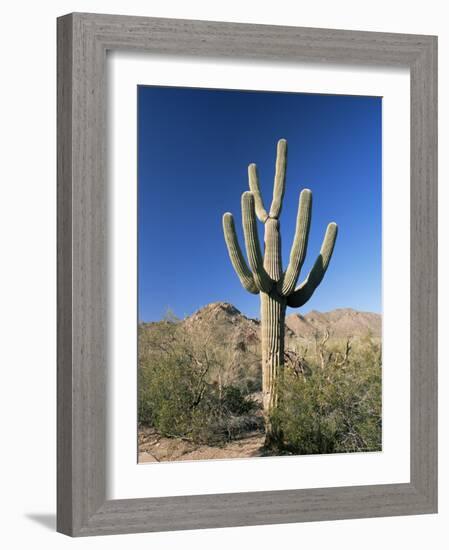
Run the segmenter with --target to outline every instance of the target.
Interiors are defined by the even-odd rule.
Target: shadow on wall
[[[56,531],[56,514],[39,514],[31,513],[29,514],[25,514],[25,517],[30,520],[35,522],[52,531]]]

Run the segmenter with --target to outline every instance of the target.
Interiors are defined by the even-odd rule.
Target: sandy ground
[[[152,429],[144,429],[139,432],[139,463],[170,461],[203,460],[212,459],[247,458],[267,455],[263,449],[264,435],[259,432],[250,433],[238,440],[230,442],[221,447],[214,447],[206,445],[199,445],[187,440],[176,438],[168,438],[162,436]]]

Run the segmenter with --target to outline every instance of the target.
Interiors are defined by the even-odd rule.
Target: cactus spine
[[[287,305],[291,307],[300,307],[308,301],[323,278],[330,262],[337,234],[337,225],[333,222],[328,225],[321,249],[317,259],[306,279],[297,288],[296,286],[306,254],[311,217],[312,195],[310,189],[304,189],[300,194],[294,239],[287,268],[283,271],[282,266],[279,216],[281,211],[285,187],[287,156],[287,143],[285,139],[278,140],[273,196],[269,213],[265,209],[260,191],[257,168],[255,164],[249,164],[248,173],[250,191],[243,192],[241,203],[243,227],[248,266],[238,243],[233,217],[231,213],[225,213],[223,217],[224,235],[232,265],[244,288],[255,295],[260,293],[261,305],[261,323],[263,402],[266,427],[266,445],[271,444],[279,439],[279,434],[275,434],[270,422],[271,412],[278,402],[278,383],[282,374],[284,358],[285,313]],[[264,254],[262,255],[258,235],[256,218],[264,224]]]

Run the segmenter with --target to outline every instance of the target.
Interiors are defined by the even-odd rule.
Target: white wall
[[[1,175],[0,228],[1,248],[0,293],[2,376],[0,400],[2,426],[0,434],[2,544],[8,549],[29,545],[48,548],[118,548],[125,544],[133,548],[168,548],[180,545],[184,548],[243,548],[247,545],[263,548],[286,545],[320,548],[388,548],[398,543],[408,549],[446,547],[449,515],[448,482],[448,447],[445,424],[449,417],[448,372],[444,364],[440,371],[440,423],[442,427],[440,442],[440,514],[433,516],[392,518],[157,534],[148,534],[71,540],[54,532],[55,494],[55,225],[55,56],[56,52],[55,17],[73,11],[88,11],[140,15],[413,33],[439,34],[440,59],[440,151],[447,151],[449,33],[443,2],[432,0],[426,2],[381,0],[374,2],[331,0],[308,2],[278,0],[274,2],[231,0],[216,2],[204,0],[168,0],[156,3],[134,0],[110,2],[93,0],[30,2],[15,1],[2,5],[1,59],[2,83],[0,87]],[[444,208],[448,198],[448,153],[441,155],[440,167],[441,243],[448,231],[449,219]],[[448,304],[448,289],[441,283],[441,338],[449,327],[443,311]],[[447,247],[441,246],[440,281],[449,280]]]

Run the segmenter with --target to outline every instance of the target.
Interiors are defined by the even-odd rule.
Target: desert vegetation
[[[267,443],[265,437],[259,321],[247,318],[230,304],[216,303],[205,307],[190,317],[180,320],[170,314],[162,321],[155,323],[142,323],[139,327],[138,410],[140,450],[159,461],[187,458],[332,453],[381,450],[381,359],[380,316],[346,310],[306,316],[286,316],[284,364],[278,388],[278,402],[270,413],[270,421],[279,436],[276,442]]]
[[[280,383],[279,391],[280,395],[278,407],[272,412],[272,421],[282,435],[284,450],[297,454],[321,454],[339,452],[374,451],[381,449],[381,351],[380,340],[369,335],[354,342],[349,339],[331,339],[328,331],[323,335],[317,335],[310,354],[307,344],[304,351],[298,353],[290,352],[293,359],[286,362],[287,367]]]
[[[260,405],[253,397],[261,388],[259,358],[255,345],[251,350],[251,343],[242,341],[240,333],[227,323],[211,327],[202,320],[182,322],[175,318],[171,317],[157,324],[139,326],[139,422],[144,425],[152,426],[165,436],[187,438],[197,443],[218,444],[231,440],[241,433],[263,428],[263,421],[256,413]]]

